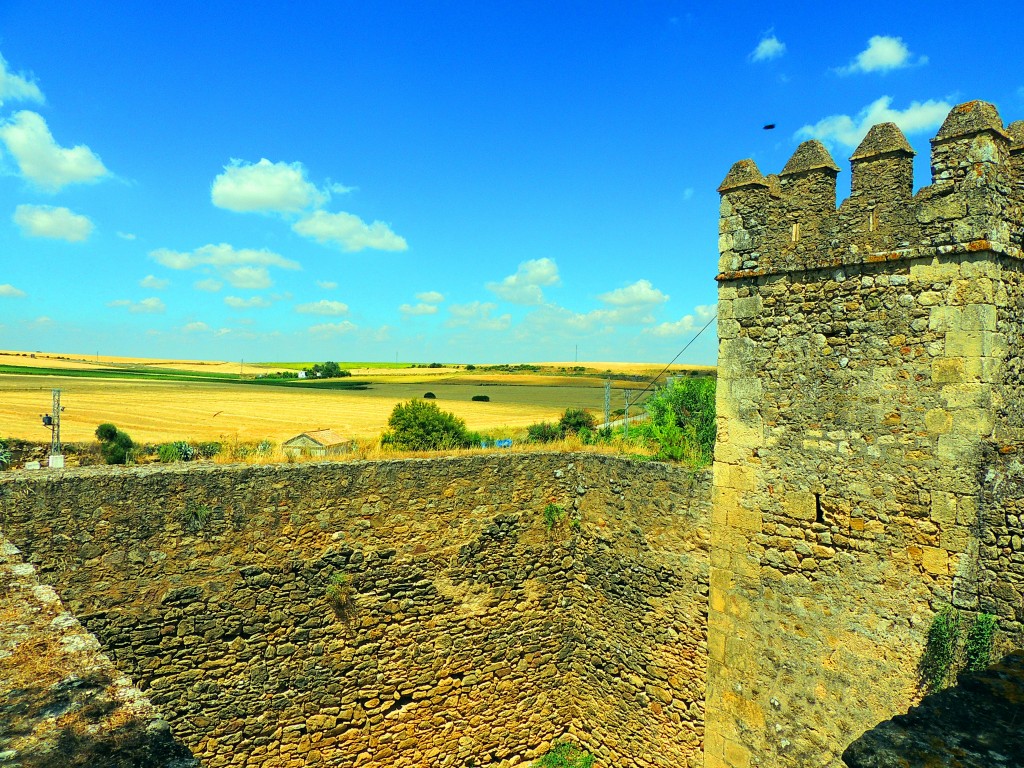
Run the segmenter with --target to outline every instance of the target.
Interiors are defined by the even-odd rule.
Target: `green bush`
[[[974,621],[968,629],[964,642],[965,668],[970,671],[976,671],[984,669],[992,663],[995,634],[997,630],[997,621],[995,616],[985,613],[981,613],[976,616]]]
[[[591,754],[577,748],[566,742],[557,742],[549,752],[533,763],[534,768],[589,768],[593,766],[594,758]]]
[[[341,572],[336,572],[329,578],[325,593],[326,600],[337,618],[347,622],[355,615],[355,591],[351,584],[347,575]]]
[[[436,399],[436,395],[432,392],[427,391],[429,392],[424,393],[423,398],[424,399]]]
[[[434,450],[469,447],[471,438],[467,433],[464,421],[453,414],[442,410],[434,403],[415,399],[405,403],[400,403],[395,406],[388,420],[389,431],[382,436],[382,444],[405,450]]]
[[[560,431],[557,425],[546,422],[532,424],[527,427],[527,437],[530,442],[534,442],[543,443],[555,441],[561,437]]]
[[[544,510],[543,515],[545,525],[548,531],[552,530],[566,519],[566,510],[564,506],[553,503],[548,503]]]
[[[961,620],[959,613],[951,607],[946,607],[935,616],[929,628],[925,649],[919,665],[919,674],[926,688],[930,691],[936,691],[944,687],[948,679],[952,676],[954,663],[957,661]]]
[[[101,444],[101,454],[107,464],[125,464],[133,459],[135,445],[128,434],[119,430],[113,424],[105,423],[98,426],[95,433]]]
[[[0,440],[0,470],[7,469],[11,463],[11,453],[6,441]]]
[[[596,426],[596,421],[594,416],[588,411],[578,408],[567,408],[561,417],[559,423],[559,428],[562,436],[577,433],[585,429],[592,432]]]
[[[490,400],[489,396],[485,395],[475,395],[470,399],[475,402],[489,402]]]
[[[212,458],[220,453],[223,447],[220,442],[212,441],[210,442],[202,442],[197,445],[198,454],[203,458]]]
[[[686,460],[703,465],[712,461],[716,436],[716,415],[715,406],[716,378],[709,376],[676,380],[650,397],[645,404],[649,419],[645,424],[637,425],[638,433],[648,437],[659,445],[658,459]]]

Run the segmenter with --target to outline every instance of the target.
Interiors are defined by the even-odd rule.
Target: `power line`
[[[684,347],[676,355],[652,380],[642,391],[633,398],[633,402],[638,404],[639,398],[644,394],[649,391],[654,384],[667,372],[676,361],[701,335],[717,318],[717,310],[715,313]]]

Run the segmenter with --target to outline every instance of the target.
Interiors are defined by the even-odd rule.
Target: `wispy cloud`
[[[167,288],[170,284],[170,280],[166,279],[158,278],[153,275],[148,275],[138,282],[141,287],[157,290],[162,290]]]
[[[26,292],[19,289],[10,284],[0,284],[0,297],[11,298],[19,298],[27,296]]]
[[[51,134],[43,117],[32,111],[23,110],[15,113],[12,117],[0,124],[0,139],[14,158],[23,176],[44,191],[55,192],[70,184],[95,182],[108,175],[108,171],[100,159],[85,144],[66,149],[58,145]]]
[[[557,264],[549,257],[521,262],[516,272],[500,281],[488,283],[485,287],[500,298],[515,304],[528,305],[538,305],[544,303],[543,287],[561,284]]]
[[[129,241],[133,241],[137,239],[137,237],[135,234],[118,231],[116,234],[119,238]]]
[[[414,305],[408,304],[404,304],[400,305],[399,310],[402,315],[407,317],[416,316],[433,315],[438,313],[439,307],[435,304],[430,304],[421,302]]]
[[[677,321],[663,323],[644,330],[645,333],[658,337],[675,337],[690,333],[704,326],[717,312],[717,304],[712,305],[699,305],[695,307],[693,313],[685,315]]]
[[[332,290],[337,289],[338,283],[334,281],[317,281],[316,283],[321,289],[326,290]]]
[[[32,205],[24,204],[16,207],[13,219],[25,236],[65,240],[69,242],[81,242],[87,240],[94,227],[91,220],[86,216],[74,213],[67,208],[42,205]]]
[[[224,303],[229,307],[233,309],[241,310],[259,308],[268,308],[272,306],[272,302],[265,298],[260,296],[254,296],[247,299],[234,296],[228,296],[224,298]]]
[[[334,244],[349,252],[354,252],[369,249],[389,251],[406,251],[408,246],[404,238],[398,235],[384,222],[376,221],[368,225],[359,217],[346,212],[330,213],[322,210],[318,210],[296,222],[292,228],[298,234],[313,239],[322,244]]]
[[[217,292],[222,288],[223,283],[217,280],[211,278],[207,278],[202,280],[197,281],[192,285],[195,289],[206,292]]]
[[[511,315],[507,313],[497,316],[492,316],[497,307],[494,303],[476,301],[466,304],[454,304],[449,307],[449,318],[445,324],[449,327],[469,326],[475,330],[486,331],[500,331],[508,329],[511,324]]]
[[[312,326],[309,328],[309,332],[315,335],[324,336],[342,335],[356,330],[358,326],[348,320],[335,323],[325,323]]]
[[[285,269],[296,270],[300,269],[299,263],[265,249],[236,249],[231,245],[222,243],[218,245],[209,244],[190,252],[180,252],[167,249],[159,249],[150,253],[151,258],[162,265],[175,270],[185,270],[206,265],[217,267],[224,267],[250,265],[273,266]]]
[[[321,191],[306,178],[306,169],[301,163],[272,162],[264,158],[254,164],[234,158],[214,180],[211,187],[211,200],[215,206],[238,212],[254,212],[295,213],[313,207],[319,207],[328,201],[329,195]]]
[[[329,316],[340,316],[348,314],[349,310],[348,305],[340,301],[324,300],[315,302],[300,304],[295,307],[295,311],[302,314],[309,314]]]
[[[4,58],[0,55],[0,107],[7,101],[27,101],[39,103],[44,102],[44,97],[38,86],[27,76],[23,74],[16,74],[9,69],[8,64]]]
[[[207,323],[200,321],[195,321],[188,323],[182,327],[182,331],[187,333],[208,332],[212,330]]]
[[[124,299],[112,301],[107,304],[108,307],[117,308],[127,308],[129,312],[136,314],[153,314],[162,313],[167,309],[164,303],[159,297],[149,297],[136,302],[128,299]]]
[[[857,147],[872,125],[883,122],[895,122],[907,135],[935,129],[940,125],[953,106],[944,101],[929,100],[924,102],[913,101],[905,110],[892,109],[892,97],[884,95],[864,108],[854,117],[847,115],[834,115],[826,117],[812,125],[805,125],[796,132],[795,136],[798,140],[816,138],[830,145],[840,144],[849,148]]]
[[[750,59],[755,62],[767,61],[779,58],[786,53],[786,45],[778,39],[771,30],[759,42],[750,55]]]
[[[901,37],[896,37],[876,35],[869,39],[867,48],[861,52],[847,65],[836,70],[841,74],[870,73],[878,72],[883,73],[896,69],[904,68],[909,66],[926,64],[929,59],[925,56],[920,56],[915,60]]]
[[[436,291],[428,291],[415,294],[415,296],[419,301],[430,304],[437,304],[444,301],[444,295]]]

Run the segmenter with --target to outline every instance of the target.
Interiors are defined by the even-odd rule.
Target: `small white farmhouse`
[[[330,429],[321,429],[302,433],[284,442],[282,446],[283,452],[289,456],[309,455],[314,456],[325,456],[347,452],[351,450],[353,445],[352,441],[347,439]]]

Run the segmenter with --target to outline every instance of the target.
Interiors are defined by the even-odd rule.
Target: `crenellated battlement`
[[[851,192],[840,206],[836,207],[836,183],[840,169],[822,143],[812,140],[801,143],[778,176],[763,174],[751,158],[735,163],[718,189],[721,195],[719,281],[796,271],[982,251],[1022,258],[1022,206],[1024,202],[1024,120],[1005,127],[994,105],[974,100],[954,107],[931,142],[932,184],[913,194],[914,153],[901,130],[893,122],[873,126],[851,157]]]

